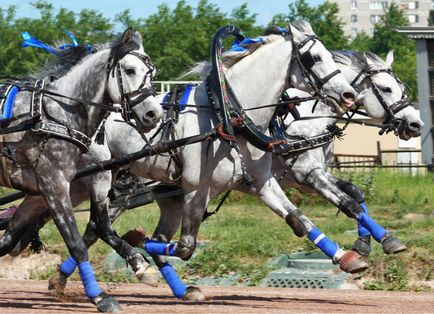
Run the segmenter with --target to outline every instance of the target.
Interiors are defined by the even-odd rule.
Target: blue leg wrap
[[[60,266],[60,271],[65,275],[68,277],[71,276],[78,264],[72,256],[69,256]]]
[[[339,248],[338,245],[331,240],[322,233],[319,229],[315,227],[315,228],[311,230],[308,234],[308,238],[323,252],[328,256],[328,257],[333,258]]]
[[[175,251],[175,244],[170,243],[166,243],[148,239],[146,239],[145,242],[144,247],[147,253],[151,255],[159,255],[176,256]]]
[[[361,237],[369,236],[371,235],[369,231],[364,227],[362,226],[360,222],[358,222],[358,235]],[[363,209],[363,212],[366,214],[368,214],[368,210],[367,206],[365,202],[363,202],[359,204]]]
[[[160,271],[166,281],[170,287],[175,297],[179,298],[183,298],[186,292],[187,288],[186,286],[178,276],[173,268],[169,263],[165,263],[163,267],[160,268]]]
[[[78,264],[81,280],[82,280],[86,295],[91,299],[95,298],[96,297],[102,293],[102,291],[99,286],[97,282],[92,268],[89,261],[85,261]]]
[[[372,219],[368,214],[362,213],[361,215],[360,213],[358,220],[362,226],[363,226],[370,231],[372,235],[377,242],[380,242],[383,237],[387,234],[387,231],[381,226]]]

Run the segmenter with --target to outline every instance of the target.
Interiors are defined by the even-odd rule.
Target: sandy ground
[[[156,288],[148,287],[142,284],[102,284],[105,291],[115,296],[122,305],[125,313],[272,313],[420,313],[434,313],[434,293],[376,292],[372,291],[293,289],[246,287],[200,287],[207,296],[207,301],[194,303],[175,299],[166,285]],[[46,281],[20,280],[12,280],[0,279],[0,313],[97,313],[96,309],[84,296],[80,282],[68,282],[67,296],[60,299],[48,294]]]

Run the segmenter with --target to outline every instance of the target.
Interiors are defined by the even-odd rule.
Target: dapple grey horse
[[[86,294],[100,311],[108,312],[120,310],[120,306],[115,299],[105,294],[98,285],[88,259],[86,246],[79,233],[73,213],[70,195],[70,182],[74,178],[79,160],[85,145],[76,145],[76,140],[67,137],[65,133],[79,136],[79,140],[93,135],[106,114],[107,110],[114,110],[113,103],[124,104],[124,117],[132,115],[143,130],[147,131],[156,126],[162,114],[162,110],[155,98],[151,82],[155,69],[144,52],[140,35],[129,29],[116,41],[82,58],[75,55],[87,48],[77,47],[59,54],[59,60],[45,82],[45,86],[34,87],[22,82],[9,83],[21,89],[15,98],[13,115],[14,119],[10,120],[9,129],[20,126],[21,118],[28,115],[31,106],[38,104],[31,99],[41,98],[42,123],[55,125],[47,131],[33,131],[39,125],[32,125],[32,129],[4,135],[2,155],[7,157],[7,173],[2,173],[12,187],[23,191],[27,194],[0,240],[0,255],[6,254],[15,246],[20,235],[24,233],[28,224],[33,222],[33,208],[43,207],[48,209],[67,246],[70,253],[78,263]],[[60,129],[68,132],[56,132]],[[43,72],[44,77],[48,72]]]

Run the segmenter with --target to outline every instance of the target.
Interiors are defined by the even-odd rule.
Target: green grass
[[[365,173],[342,173],[338,175],[344,177],[363,187],[371,215],[386,227],[397,231],[397,235],[409,247],[408,251],[396,256],[385,256],[380,246],[376,242],[370,260],[371,268],[363,277],[368,278],[364,288],[386,290],[425,290],[423,286],[412,286],[412,280],[434,280],[433,268],[434,262],[434,183],[432,174],[416,176],[412,176],[384,171],[373,171]],[[309,251],[314,249],[313,245],[305,239],[297,238],[283,220],[278,217],[268,208],[251,197],[237,193],[233,193],[218,214],[202,224],[199,239],[210,241],[181,271],[182,277],[217,276],[237,273],[240,279],[255,284],[269,272],[267,261],[277,255],[300,251]],[[345,248],[351,248],[356,236],[343,232],[356,229],[356,223],[342,214],[336,215],[336,209],[318,196],[304,195],[295,190],[290,190],[287,194],[315,224],[332,239]],[[158,209],[154,203],[145,207],[128,211],[114,225],[119,235],[135,227],[143,227],[150,235],[158,220]],[[89,256],[97,271],[99,280],[123,281],[128,279],[121,274],[105,274],[101,269],[104,256],[112,250],[100,241],[90,249]],[[66,250],[54,225],[50,223],[41,231],[41,238],[50,250],[61,254],[66,258]],[[427,216],[422,220],[410,220],[403,218],[410,213],[423,214]],[[80,230],[84,230],[87,219],[86,215],[80,215],[78,219]],[[215,206],[215,202],[210,205],[211,211]]]

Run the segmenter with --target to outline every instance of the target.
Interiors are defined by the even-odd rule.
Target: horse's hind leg
[[[34,225],[34,221],[37,220],[40,214],[45,208],[45,203],[42,197],[38,196],[26,195],[23,201],[19,206],[17,210],[8,225],[8,227],[3,235],[0,239],[0,256],[10,253],[14,249],[21,239],[26,233],[31,226]]]

